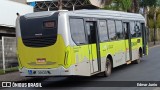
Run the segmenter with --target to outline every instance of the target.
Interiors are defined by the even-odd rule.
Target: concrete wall
[[[0,15],[1,13],[0,18],[0,26],[11,27],[15,27],[15,23],[17,16],[16,14],[17,12],[21,14],[19,15],[24,15],[24,14],[33,12],[33,7],[31,6],[19,3],[7,0],[1,0],[0,5]]]
[[[11,0],[9,1],[13,1],[25,4],[27,3],[26,0]]]

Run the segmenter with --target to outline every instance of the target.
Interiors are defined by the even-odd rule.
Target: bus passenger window
[[[96,32],[96,23],[94,22],[86,22],[86,29],[88,37],[88,43],[91,44],[96,43],[97,38],[95,37],[97,37]]]
[[[70,32],[71,30],[71,35],[74,42],[79,45],[82,44],[86,44],[87,42],[85,37],[84,26],[83,19],[70,19],[70,30],[71,28]]]
[[[130,22],[130,30],[131,36],[132,38],[136,37],[136,33],[135,24],[134,22]]]
[[[109,35],[110,40],[116,40],[117,39],[116,32],[115,24],[114,20],[109,20],[107,21],[108,25],[108,29]]]
[[[129,31],[128,33],[129,29],[129,23],[123,23],[124,31],[125,35],[125,39],[129,39]]]
[[[101,42],[108,41],[108,36],[107,27],[106,20],[100,20],[99,23],[99,29],[98,29],[100,40]]]
[[[117,30],[116,34],[118,38],[119,39],[123,39],[124,35],[123,35],[122,22],[120,21],[116,21],[116,32]]]
[[[136,22],[136,29],[137,37],[141,37],[143,35],[141,34],[142,30],[139,22]]]

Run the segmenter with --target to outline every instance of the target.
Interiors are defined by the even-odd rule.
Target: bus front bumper
[[[70,68],[66,69],[65,68],[61,66],[62,67],[50,69],[31,69],[25,68],[19,69],[21,77],[22,76],[31,76],[29,77],[36,76],[62,76],[75,75],[74,71],[74,67],[72,65]]]

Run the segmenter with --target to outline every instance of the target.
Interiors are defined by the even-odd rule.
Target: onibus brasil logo
[[[2,82],[2,87],[42,87],[42,84],[40,83],[23,83],[9,82]]]

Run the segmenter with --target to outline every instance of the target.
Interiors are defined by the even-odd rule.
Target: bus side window
[[[96,23],[91,21],[88,21],[84,24],[86,25],[86,29],[88,37],[88,42],[89,44],[93,44],[96,43],[96,36],[97,38],[96,31]]]
[[[118,38],[119,39],[123,39],[124,37],[122,26],[122,22],[120,21],[115,21],[116,23],[116,32],[117,30],[116,34]]]
[[[136,35],[136,31],[135,26],[136,26],[134,22],[132,22],[134,21],[130,22],[130,28],[131,38],[135,38],[137,34]]]
[[[107,25],[106,20],[99,20],[99,26],[97,27],[99,27],[98,31],[99,35],[99,38],[101,42],[108,41],[109,37],[108,39]]]
[[[136,29],[137,37],[141,37],[142,35],[142,29],[139,22],[136,22]]]
[[[116,32],[116,27],[115,29],[116,25],[115,27],[115,21],[113,20],[107,20],[108,27],[109,39],[112,40],[116,40],[117,39]]]
[[[129,39],[129,35],[128,30],[129,28],[128,23],[123,23],[124,32],[125,36],[125,39]]]
[[[85,35],[84,26],[83,19],[70,19],[70,30],[71,28],[70,32],[71,30],[71,35],[74,42],[78,45],[88,44],[87,43],[87,39],[86,41]]]

